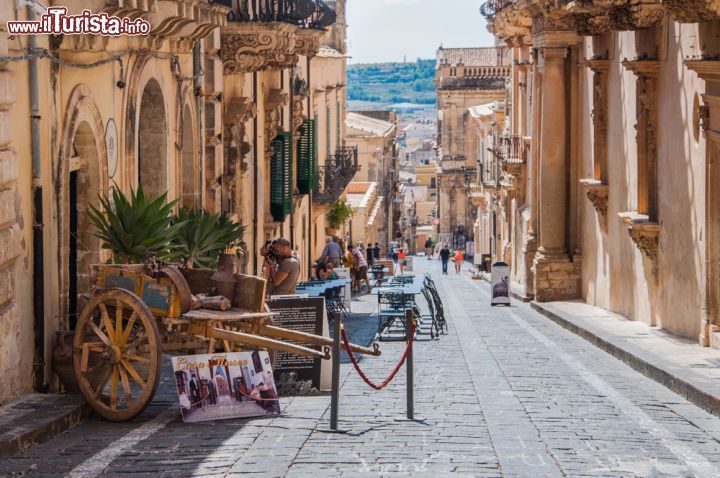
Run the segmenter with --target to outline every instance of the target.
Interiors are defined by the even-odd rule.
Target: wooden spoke
[[[94,372],[100,368],[100,367],[108,365],[107,364],[107,363],[103,361],[100,361],[88,369],[83,373],[88,374],[90,374]]]
[[[135,368],[125,360],[122,360],[121,362],[135,382],[143,388],[145,387],[145,382]]]
[[[128,339],[136,320],[137,320],[137,313],[133,312],[128,321],[128,323],[119,343],[120,346],[124,346],[127,342]]]
[[[111,391],[109,405],[111,410],[117,410],[117,397],[119,378],[119,365],[112,366],[112,372]]]
[[[127,373],[123,367],[118,367],[119,372],[123,389],[125,399],[129,403],[131,403],[133,399],[130,385]]]
[[[104,345],[101,341],[100,343],[94,342],[88,342],[83,345],[81,361],[81,372],[86,373],[87,371],[89,360],[90,351],[98,352],[102,353],[104,350]]]
[[[142,363],[147,364],[151,363],[150,359],[131,354],[123,354],[123,358],[127,360],[128,362],[130,361],[134,361]]]
[[[159,383],[160,376],[162,347],[157,322],[146,304],[135,294],[124,289],[110,288],[98,292],[90,299],[79,315],[73,345],[73,365],[80,390],[90,406],[104,418],[114,421],[126,421],[140,414],[151,402]],[[120,348],[121,360],[116,364],[111,363],[105,353],[112,355],[118,353],[116,346]]]
[[[122,319],[123,317],[123,307],[121,301],[117,299],[116,303],[115,318],[115,341],[120,347],[122,344],[121,340],[123,335]]]
[[[100,304],[99,307],[101,311],[102,323],[105,327],[107,332],[108,337],[114,338],[115,334],[113,326],[106,308],[105,304]]]
[[[110,346],[111,342],[109,338],[105,335],[95,323],[92,320],[88,322],[88,324],[93,331],[102,341],[105,345]]]
[[[94,394],[95,398],[98,398],[100,394],[104,389],[112,374],[112,367],[111,367],[107,369],[107,370],[96,387],[94,391]]]
[[[129,345],[125,349],[130,352],[134,352],[136,348],[140,345],[149,338],[145,335],[142,335],[142,336],[138,338]]]

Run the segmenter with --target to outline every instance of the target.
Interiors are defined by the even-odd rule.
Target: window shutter
[[[291,133],[282,132],[272,141],[274,152],[271,160],[270,183],[271,213],[275,221],[282,222],[290,212],[292,205],[292,157],[291,144],[292,138]]]
[[[317,180],[317,140],[316,136],[317,128],[315,120],[304,120],[302,125],[300,138],[298,141],[298,172],[297,176],[298,184],[298,189],[301,194],[308,194],[316,188]]]

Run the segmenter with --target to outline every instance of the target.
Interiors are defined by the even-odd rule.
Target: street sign
[[[434,220],[433,218],[433,225],[437,226],[438,225],[440,224],[440,220],[439,218],[435,218]]]

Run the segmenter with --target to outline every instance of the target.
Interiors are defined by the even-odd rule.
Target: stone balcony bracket
[[[624,60],[622,63],[625,69],[633,72],[637,76],[642,76],[654,78],[658,78],[661,62],[657,60],[639,60]]]
[[[659,247],[659,238],[661,227],[658,223],[650,221],[647,215],[636,213],[638,212],[622,212],[617,214],[628,227],[628,231],[632,240],[641,252],[656,265],[657,263]]]
[[[589,59],[585,61],[586,66],[596,73],[607,73],[609,66],[609,60],[605,59]]]
[[[720,61],[716,60],[688,59],[683,62],[687,68],[697,73],[698,77],[706,81],[715,82],[720,83]]]
[[[717,20],[720,16],[720,1],[716,0],[662,0],[662,4],[669,12],[673,19],[680,23],[696,23]]]
[[[607,217],[608,207],[609,186],[596,179],[581,179],[580,183],[585,191],[589,200],[593,205],[598,214],[605,218]]]
[[[309,29],[285,23],[275,22],[268,23],[256,22],[231,22],[221,29],[222,57],[224,74],[241,74],[264,70],[276,70],[289,68],[297,64],[299,56],[313,57],[318,53],[320,46],[320,38],[324,32],[321,30]]]

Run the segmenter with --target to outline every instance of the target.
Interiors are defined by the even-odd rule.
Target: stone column
[[[539,178],[537,199],[538,223],[538,250],[534,260],[535,281],[534,288],[534,298],[538,301],[560,300],[579,297],[580,291],[580,263],[571,261],[567,251],[568,210],[568,138],[570,122],[567,116],[567,99],[573,92],[566,76],[567,43],[544,43],[540,51],[542,58],[542,85],[539,92],[541,105],[538,172]]]
[[[565,61],[568,50],[562,46],[542,49],[543,63],[543,79],[541,92],[542,110],[540,130],[540,164],[539,173],[540,177],[539,198],[539,244],[538,253],[544,256],[558,256],[566,253],[566,230],[567,184],[566,157],[567,133],[566,100],[568,93],[565,78]]]

